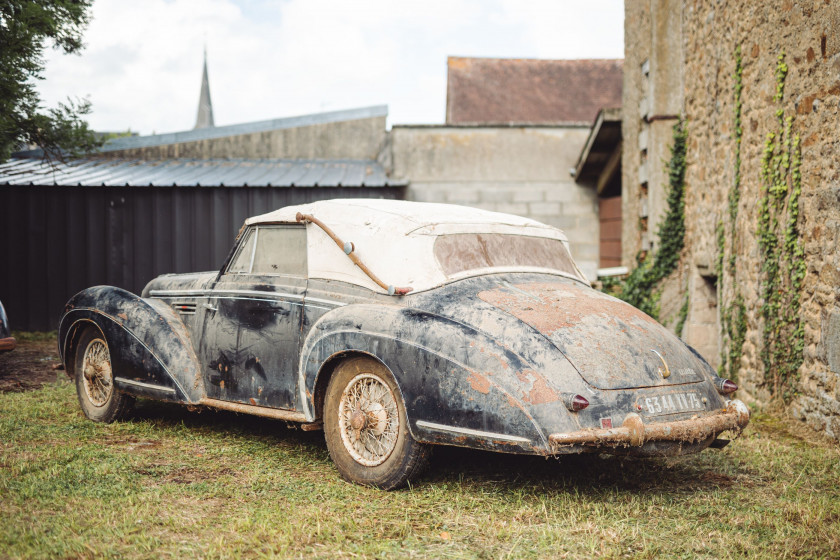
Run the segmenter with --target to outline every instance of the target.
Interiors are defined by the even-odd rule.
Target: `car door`
[[[252,226],[246,231],[229,264],[208,294],[204,306],[202,330],[198,349],[203,368],[205,391],[210,398],[276,408],[294,409],[303,303],[306,286],[306,234],[304,225],[279,224]]]

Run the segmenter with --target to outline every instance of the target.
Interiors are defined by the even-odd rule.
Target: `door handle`
[[[211,304],[207,303],[203,303],[203,307],[206,309],[211,311],[216,312],[218,311],[218,308],[212,306]]]

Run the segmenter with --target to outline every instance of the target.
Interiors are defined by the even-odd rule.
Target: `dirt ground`
[[[57,343],[55,336],[43,334],[13,333],[18,341],[17,348],[10,352],[0,353],[0,392],[17,392],[40,388],[43,384],[54,382],[59,375],[65,377],[65,371],[52,369],[60,362],[58,354]]]

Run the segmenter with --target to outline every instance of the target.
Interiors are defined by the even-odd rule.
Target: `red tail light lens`
[[[738,388],[737,384],[730,380],[725,380],[722,385],[722,389],[723,393],[728,394],[735,392]]]
[[[581,395],[575,395],[572,400],[571,407],[572,411],[576,412],[584,409],[589,406],[589,401]]]
[[[717,389],[720,394],[727,395],[733,393],[738,389],[738,385],[732,381],[723,378],[719,378],[715,380],[715,384]]]
[[[581,395],[569,393],[563,394],[563,399],[564,403],[568,410],[573,412],[577,412],[586,408],[590,404],[588,400]]]

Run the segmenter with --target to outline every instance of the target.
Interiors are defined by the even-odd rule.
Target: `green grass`
[[[55,343],[57,335],[57,331],[48,331],[44,332],[38,331],[12,331],[11,335],[19,342],[25,341],[32,342],[51,342]]]
[[[322,434],[288,429],[283,423],[219,412],[191,412],[182,407],[142,401],[132,421],[108,425],[91,423],[80,413],[72,385],[65,381],[28,392],[0,394],[0,550],[0,557],[66,558],[321,557],[360,558],[413,557],[458,558],[552,557],[815,558],[840,557],[840,452],[836,446],[792,435],[782,422],[769,417],[756,418],[744,436],[725,449],[677,459],[636,460],[593,456],[573,457],[559,461],[439,448],[427,475],[412,489],[388,493],[341,482],[328,458]]]

